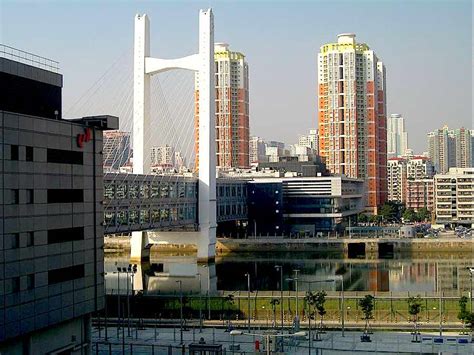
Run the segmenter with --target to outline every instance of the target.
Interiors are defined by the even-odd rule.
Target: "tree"
[[[463,326],[464,327],[468,321],[469,314],[470,314],[467,309],[468,299],[469,298],[465,296],[461,296],[459,300],[459,308],[458,319],[462,322]]]
[[[383,217],[384,222],[385,221],[393,221],[396,217],[397,213],[397,209],[395,205],[395,204],[389,202],[385,202],[380,209],[379,214],[379,216]]]
[[[225,300],[227,304],[227,315],[229,327],[230,327],[230,309],[231,307],[234,303],[234,295],[230,294],[229,294],[225,297]]]
[[[374,301],[374,297],[371,295],[366,295],[363,299],[359,300],[358,304],[361,308],[364,315],[363,319],[365,320],[365,327],[364,334],[368,333],[369,324],[369,320],[374,318],[373,317]]]
[[[360,213],[362,214],[358,214],[357,219],[358,223],[367,223],[369,222],[369,218],[366,214]]]
[[[407,208],[403,213],[403,215],[402,216],[405,222],[411,222],[415,221],[416,217],[415,211],[411,208]]]
[[[279,299],[275,298],[272,298],[270,302],[271,308],[272,306],[273,316],[273,322],[272,326],[275,327],[276,325],[276,306],[280,304],[280,303]]]
[[[423,308],[423,304],[421,299],[420,296],[415,297],[411,296],[413,297],[409,297],[407,301],[408,305],[408,312],[412,317],[412,321],[414,324],[413,342],[419,342],[418,337],[419,334],[418,329],[418,317]]]
[[[323,318],[326,313],[325,306],[326,298],[326,293],[323,289],[322,291],[318,291],[315,296],[314,306],[316,309],[320,317],[320,331],[324,330],[323,329]]]
[[[426,207],[422,208],[416,213],[416,220],[419,222],[423,222],[429,219],[431,215],[429,211]]]

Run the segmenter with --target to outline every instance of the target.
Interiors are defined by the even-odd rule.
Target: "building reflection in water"
[[[217,290],[217,283],[216,268],[215,264],[198,264],[194,258],[182,257],[174,257],[154,262],[143,262],[136,265],[137,272],[133,275],[122,272],[117,272],[118,268],[123,269],[129,266],[127,258],[122,258],[106,259],[105,268],[106,289],[108,294],[117,294],[117,289],[122,294],[127,294],[127,290],[137,292],[142,292],[147,295],[166,294],[175,293],[179,291],[179,286],[178,282],[180,280],[183,293],[208,294],[215,294]]]
[[[462,258],[454,254],[435,259],[427,257],[416,259],[403,258],[390,260],[356,260],[323,258],[313,255],[307,256],[278,256],[260,257],[228,256],[217,260],[216,264],[201,265],[196,263],[196,258],[192,256],[169,256],[152,259],[151,263],[144,263],[137,265],[137,272],[133,277],[123,272],[117,274],[117,268],[123,269],[129,266],[128,257],[106,257],[105,262],[107,294],[116,294],[119,287],[121,294],[126,294],[127,290],[141,291],[147,295],[178,293],[180,284],[176,281],[181,281],[183,293],[214,294],[218,291],[245,291],[247,287],[246,273],[251,274],[251,289],[263,291],[269,290],[276,291],[280,289],[280,275],[274,265],[283,265],[283,290],[294,290],[294,285],[285,280],[294,276],[293,270],[299,269],[299,291],[316,290],[339,291],[341,287],[340,283],[321,283],[320,280],[328,279],[337,274],[343,275],[345,291],[406,292],[427,293],[441,291],[447,293],[467,292],[470,287],[470,274],[466,268],[473,263],[469,257]]]

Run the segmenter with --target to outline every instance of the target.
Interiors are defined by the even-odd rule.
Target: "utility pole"
[[[251,318],[250,309],[250,275],[251,274],[247,273],[245,275],[247,278],[247,286],[248,294],[247,298],[248,306],[248,332],[250,332],[250,316]]]

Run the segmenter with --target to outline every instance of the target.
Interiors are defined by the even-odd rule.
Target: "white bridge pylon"
[[[150,47],[149,20],[147,15],[136,15],[135,20],[134,51],[134,95],[133,118],[133,173],[138,174],[150,174],[150,76],[174,69],[184,69],[199,72],[199,153],[198,200],[198,218],[199,230],[195,232],[153,232],[154,236],[151,240],[146,232],[133,232],[131,244],[131,259],[138,260],[149,258],[149,248],[151,244],[160,241],[179,242],[181,234],[182,241],[197,245],[198,253],[198,261],[204,262],[213,260],[215,256],[216,230],[216,168],[215,135],[214,60],[214,25],[212,9],[200,10],[199,25],[199,53],[176,59],[162,59],[150,57]]]

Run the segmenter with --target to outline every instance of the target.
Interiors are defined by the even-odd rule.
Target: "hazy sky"
[[[470,0],[428,1],[278,1],[212,1],[172,2],[148,1],[142,2],[120,1],[37,1],[33,2],[0,0],[1,21],[0,38],[2,43],[59,61],[64,78],[64,107],[68,106],[85,92],[127,48],[132,49],[134,14],[147,13],[151,18],[152,54],[167,58],[190,54],[197,51],[198,9],[212,7],[215,15],[215,40],[229,43],[233,50],[241,51],[246,55],[250,70],[250,114],[251,134],[292,143],[296,142],[298,135],[317,125],[316,68],[317,53],[323,43],[336,41],[338,32],[355,32],[358,41],[367,43],[385,63],[387,71],[387,85],[388,113],[401,113],[405,117],[409,136],[409,146],[419,152],[426,150],[426,133],[446,123],[453,127],[463,126],[472,128],[472,6]]]

